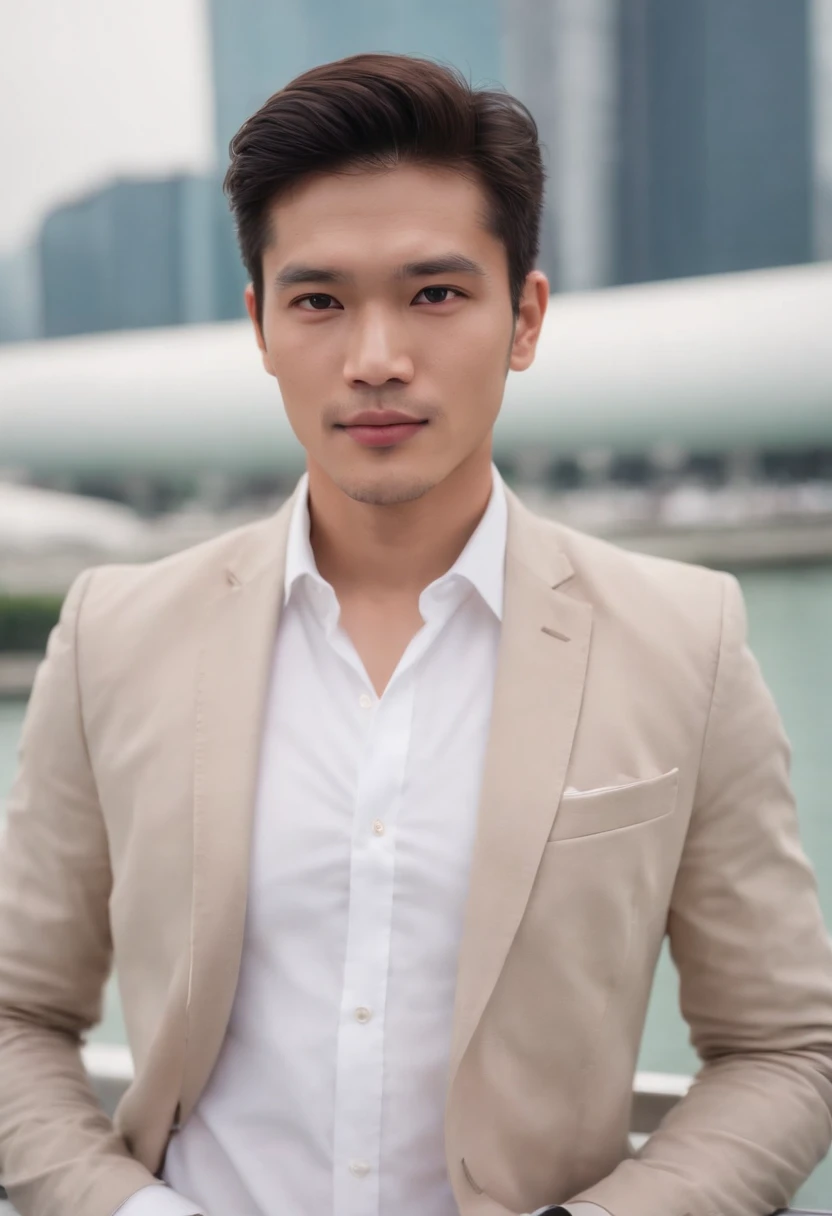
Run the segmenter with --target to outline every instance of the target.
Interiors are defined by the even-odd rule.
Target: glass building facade
[[[801,263],[813,257],[811,98],[809,8],[806,0],[630,0],[619,6],[618,166],[614,199],[615,282],[628,282]]]
[[[214,270],[217,221],[214,183],[201,177],[185,176],[154,180],[119,180],[49,213],[39,235],[43,336],[52,337],[104,330],[131,329],[210,320],[217,314],[217,285]]]
[[[505,0],[502,41],[505,83],[530,106],[540,125],[550,173],[542,262],[557,289],[564,290],[800,263],[825,254],[830,227],[813,214],[826,195],[832,122],[818,114],[832,92],[822,77],[832,70],[832,28],[806,0],[588,0]]]

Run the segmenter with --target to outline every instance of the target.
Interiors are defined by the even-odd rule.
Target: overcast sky
[[[202,0],[0,0],[0,251],[12,248],[31,235],[48,207],[120,172],[160,173],[209,167],[212,157],[212,121],[207,33]]]

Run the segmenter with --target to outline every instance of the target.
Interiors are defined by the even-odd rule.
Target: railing
[[[691,1077],[675,1074],[640,1072],[635,1077],[631,1140],[636,1149],[648,1138],[671,1108],[686,1094],[692,1082]],[[83,1049],[84,1061],[99,1101],[108,1114],[112,1114],[120,1098],[132,1079],[133,1069],[129,1048],[104,1045],[89,1045]],[[772,1216],[832,1216],[831,1210],[786,1209]],[[15,1216],[12,1205],[0,1199],[0,1216]]]

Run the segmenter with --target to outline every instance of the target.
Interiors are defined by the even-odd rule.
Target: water
[[[829,741],[832,724],[832,647],[829,637],[832,620],[832,564],[813,566],[743,572],[740,576],[748,610],[750,639],[776,700],[793,748],[792,779],[798,803],[802,840],[817,872],[826,925],[832,925],[832,748]],[[698,1064],[678,1009],[676,973],[665,951],[658,968],[638,1067],[652,1071],[692,1073]],[[24,711],[23,702],[0,702],[0,803],[13,779],[18,738]],[[806,1207],[832,1207],[832,1155],[819,1168],[796,1198]],[[125,1037],[115,984],[109,984],[104,1019],[92,1037],[100,1041],[125,1043]]]

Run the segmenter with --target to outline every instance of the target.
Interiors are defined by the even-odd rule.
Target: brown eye
[[[334,301],[332,296],[320,293],[316,293],[308,296],[298,301],[298,304],[306,310],[322,311],[327,310]]]
[[[466,299],[465,293],[455,288],[447,286],[431,286],[422,289],[415,298],[413,303],[424,303],[430,305],[439,305],[447,302],[451,299]]]
[[[445,302],[449,298],[450,287],[426,287],[420,294],[424,295],[427,302],[431,304],[437,304]]]

